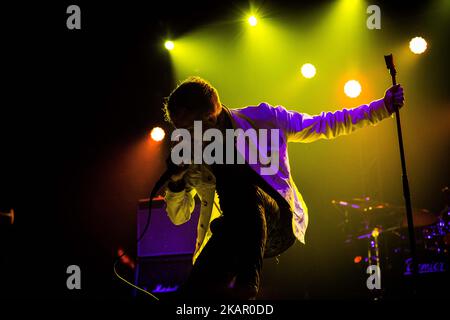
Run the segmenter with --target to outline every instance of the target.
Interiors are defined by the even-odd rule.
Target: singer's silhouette
[[[190,77],[181,83],[167,98],[164,108],[167,120],[177,128],[192,129],[194,121],[202,120],[203,130],[214,128],[224,131],[228,129],[278,129],[279,150],[270,150],[279,154],[279,169],[274,175],[260,175],[263,163],[251,164],[197,164],[185,165],[172,176],[167,186],[165,197],[169,219],[176,224],[181,224],[189,220],[194,207],[194,195],[199,195],[201,206],[193,268],[189,278],[180,290],[181,296],[185,298],[220,299],[224,298],[239,299],[255,299],[259,290],[263,258],[279,255],[290,247],[297,238],[303,244],[308,221],[307,208],[291,176],[287,148],[287,142],[312,142],[319,139],[330,139],[350,133],[356,129],[375,124],[388,117],[404,104],[403,88],[399,85],[388,88],[383,98],[358,107],[331,112],[323,112],[314,116],[263,103],[238,109],[229,109],[221,103],[217,90],[205,80],[198,77]],[[236,145],[234,149],[224,151],[237,153]],[[246,150],[242,156],[247,160],[246,154],[252,150]]]

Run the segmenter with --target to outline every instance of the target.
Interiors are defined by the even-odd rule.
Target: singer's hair
[[[165,100],[163,108],[166,120],[172,123],[175,127],[189,119],[196,119],[200,120],[207,114],[214,110],[216,104],[220,102],[217,90],[207,81],[197,76],[193,76],[186,79],[179,84],[170,94]]]

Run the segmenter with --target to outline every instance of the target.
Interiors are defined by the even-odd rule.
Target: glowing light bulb
[[[309,79],[310,78],[314,77],[316,73],[316,69],[313,64],[307,63],[301,67],[301,72],[304,77]]]
[[[167,40],[169,41],[166,41],[164,45],[167,50],[169,50],[169,51],[174,49],[175,45],[173,41]]]
[[[248,19],[248,23],[252,26],[256,26],[257,24],[257,18],[254,16],[250,16]]]
[[[415,54],[421,54],[426,51],[427,47],[427,43],[425,39],[421,37],[415,37],[410,41],[409,46],[410,50]]]
[[[359,96],[361,92],[362,89],[360,84],[358,81],[354,80],[350,80],[345,84],[344,89],[345,94],[351,98],[355,98]]]
[[[163,140],[165,136],[165,133],[163,129],[159,127],[154,127],[156,128],[153,128],[150,134],[151,138],[155,141],[158,142]]]

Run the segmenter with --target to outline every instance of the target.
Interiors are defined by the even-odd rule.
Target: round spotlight
[[[309,79],[310,78],[314,77],[316,73],[316,69],[313,64],[307,63],[301,67],[301,72],[304,77]]]
[[[165,133],[163,129],[159,127],[154,127],[156,128],[153,128],[150,134],[151,138],[155,141],[158,142],[163,140],[165,136]]]
[[[425,39],[421,37],[415,37],[410,41],[409,46],[410,50],[415,54],[421,54],[426,51],[427,47],[427,43]]]
[[[257,18],[254,16],[250,16],[248,19],[248,23],[252,26],[256,26],[257,24]]]
[[[166,41],[164,45],[167,50],[173,50],[175,45],[174,46],[174,42],[169,40],[167,41]]]
[[[345,84],[344,89],[345,94],[351,98],[355,98],[359,96],[361,92],[361,86],[359,82],[355,80],[350,80]]]

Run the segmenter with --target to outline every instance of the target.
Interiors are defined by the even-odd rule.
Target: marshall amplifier
[[[181,225],[174,225],[170,220],[167,214],[165,201],[161,197],[153,199],[149,226],[142,240],[138,243],[137,252],[137,263],[135,271],[135,284],[140,287],[159,296],[169,295],[172,292],[176,291],[186,279],[192,267],[192,256],[195,249],[196,233],[200,207],[198,200],[190,220]],[[143,231],[147,222],[148,216],[148,200],[140,200],[137,212],[137,236],[139,237]]]

